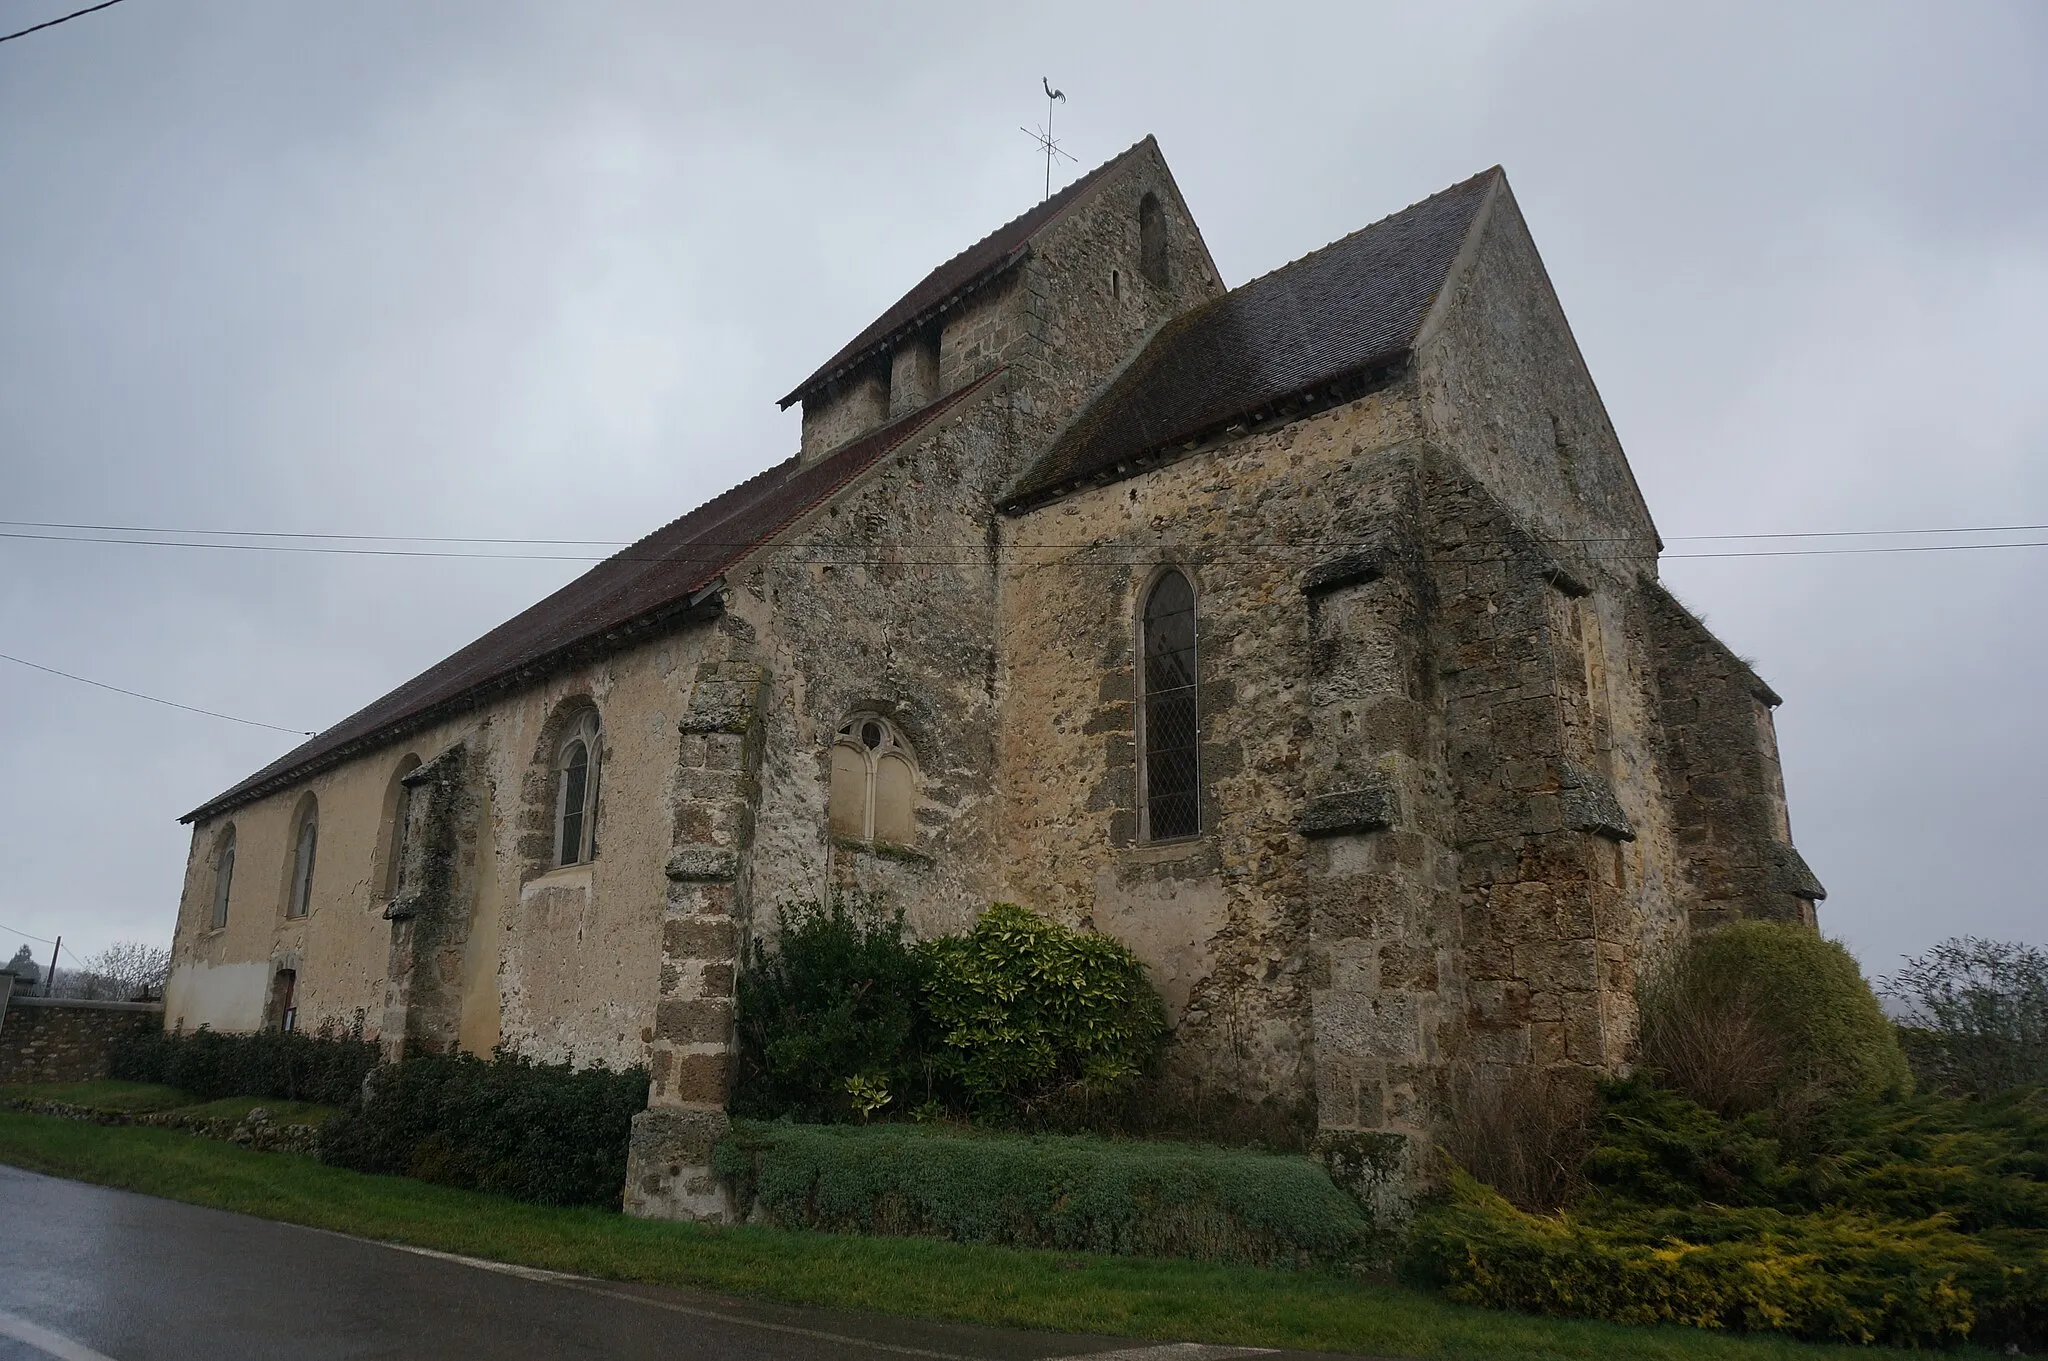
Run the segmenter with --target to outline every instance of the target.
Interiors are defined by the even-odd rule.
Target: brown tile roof
[[[1027,256],[1032,238],[1082,198],[1116,168],[1148,148],[1156,152],[1155,138],[1148,136],[936,268],[810,376],[779,401],[786,409],[894,342],[905,333],[923,326],[961,297],[1005,272]]]
[[[993,372],[803,468],[794,457],[762,472],[614,555],[519,615],[184,816],[183,823],[214,816],[537,678],[560,665],[612,648],[700,605],[703,594],[726,570],[989,383]]]
[[[1408,352],[1488,193],[1505,178],[1497,166],[1196,308],[1166,324],[1021,478],[1011,500],[1013,510],[1043,501],[1077,484],[1117,475],[1131,463],[1221,431],[1240,419],[1390,363]]]

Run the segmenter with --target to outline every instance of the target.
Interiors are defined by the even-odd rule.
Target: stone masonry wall
[[[99,1002],[16,996],[9,999],[0,1027],[0,1083],[91,1081],[107,1077],[111,1047],[123,1037],[162,1028],[164,1007],[156,1003]]]

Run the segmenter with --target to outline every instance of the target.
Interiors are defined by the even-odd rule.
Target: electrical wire
[[[16,935],[28,940],[43,944],[53,945],[57,943],[52,940],[35,936],[25,931],[21,931],[0,923],[0,934],[11,935]]]
[[[0,654],[0,659],[87,685],[193,713],[298,736],[314,736],[312,730],[297,730],[196,707],[127,689],[6,654]]]
[[[0,36],[0,43],[12,41],[110,7],[122,0],[101,0],[101,2],[59,17],[33,25],[18,31]]]

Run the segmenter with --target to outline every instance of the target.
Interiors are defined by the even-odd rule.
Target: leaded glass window
[[[1168,570],[1153,585],[1145,601],[1142,619],[1142,836],[1155,842],[1200,834],[1199,747],[1200,743],[1195,602],[1192,586],[1179,570]]]
[[[558,760],[557,865],[567,866],[595,859],[598,776],[598,755],[601,749],[596,714],[587,714],[561,748]]]

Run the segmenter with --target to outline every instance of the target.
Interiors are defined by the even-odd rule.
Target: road
[[[0,1361],[274,1361],[363,1361],[427,1357],[440,1361],[564,1361],[581,1358],[752,1361],[925,1358],[929,1361],[1038,1361],[1085,1355],[1099,1361],[1212,1361],[1289,1353],[992,1329],[770,1305],[690,1292],[626,1285],[481,1263],[31,1174],[0,1165]]]

